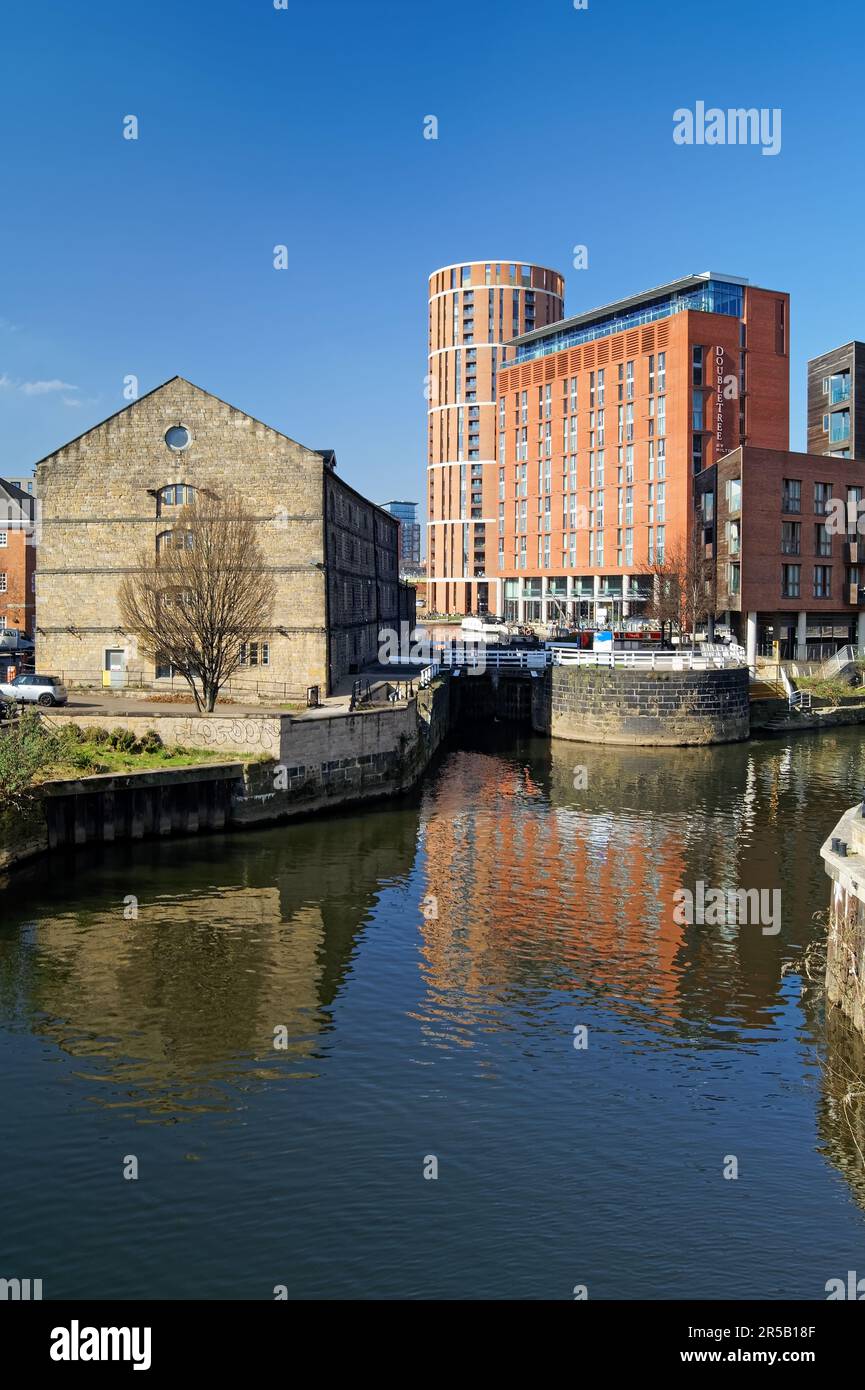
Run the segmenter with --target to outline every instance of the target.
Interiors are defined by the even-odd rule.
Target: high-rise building
[[[420,565],[421,551],[421,528],[417,519],[418,503],[405,501],[389,501],[379,505],[399,521],[399,555],[401,567],[416,567]]]
[[[501,581],[496,572],[496,528],[499,493],[495,460],[497,379],[504,355],[504,343],[561,319],[563,308],[564,280],[558,272],[528,263],[490,260],[451,265],[435,271],[429,279],[428,465],[428,534],[429,608],[439,612],[501,611]]]
[[[496,576],[503,592],[499,609],[509,621],[613,621],[638,614],[651,588],[650,569],[674,549],[696,544],[708,560],[715,556],[715,463],[740,445],[785,451],[789,443],[789,295],[752,286],[742,278],[706,271],[518,336],[498,374],[494,518],[487,542],[487,573]]]
[[[853,341],[808,361],[808,413],[807,424],[809,453],[844,458],[865,458],[865,343]]]

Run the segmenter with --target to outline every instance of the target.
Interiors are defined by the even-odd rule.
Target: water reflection
[[[847,1193],[865,1208],[864,1048],[835,1014],[825,1027],[818,999],[803,998],[793,965],[822,929],[813,919],[828,899],[818,846],[865,781],[865,748],[858,732],[713,749],[637,750],[555,743],[497,732],[448,751],[417,797],[352,814],[234,836],[112,848],[40,869],[1,905],[0,1016],[7,1056],[2,1085],[8,1240],[26,1256],[34,1231],[49,1233],[55,1278],[74,1292],[84,1272],[97,1296],[143,1293],[121,1258],[128,1194],[93,1178],[94,1155],[134,1152],[141,1122],[164,1225],[135,1230],[156,1272],[146,1294],[238,1297],[238,1240],[254,1298],[280,1278],[299,1296],[565,1296],[586,1268],[596,1296],[819,1297],[826,1279],[853,1266],[862,1223]],[[702,879],[708,886],[781,889],[782,931],[676,923],[672,894]],[[451,1183],[432,1223],[416,1156],[440,1151]],[[106,1238],[86,1259],[77,1253],[81,1203],[105,1222]],[[50,1191],[30,1174],[48,1163],[59,1134],[70,1163]],[[742,1151],[746,1179],[736,1196],[718,1177],[720,1154]],[[208,1274],[190,1273],[186,1229],[207,1245]],[[578,1023],[590,1027],[590,1064],[575,1066],[572,1033]],[[731,1202],[739,1202],[735,1242],[726,1243]],[[129,894],[140,900],[137,920],[122,915]],[[287,1029],[287,1050],[272,1048],[277,1026]]]
[[[332,1026],[331,1006],[349,972],[363,926],[371,919],[381,887],[408,873],[414,853],[416,818],[402,816],[305,823],[285,832],[119,848],[68,862],[74,877],[34,896],[26,918],[12,905],[12,920],[0,934],[0,1008],[3,1024],[26,1027],[81,1063],[77,1070],[94,1102],[136,1108],[155,1117],[176,1118],[203,1108],[233,1110],[232,1086],[315,1074],[323,1039]],[[284,1029],[285,1047],[274,1048],[274,1029]]]

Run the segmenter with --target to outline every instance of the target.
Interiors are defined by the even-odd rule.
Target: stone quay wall
[[[745,740],[750,735],[749,676],[746,666],[715,670],[656,671],[625,667],[551,666],[533,693],[533,724],[536,730],[556,738],[595,743],[683,746],[712,744]]]
[[[865,1037],[865,826],[864,807],[860,804],[846,811],[821,849],[826,871],[832,881],[827,944],[826,991],[828,1004],[839,1008],[850,1020],[857,1031]]]

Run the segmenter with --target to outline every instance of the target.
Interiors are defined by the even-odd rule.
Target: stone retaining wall
[[[653,671],[648,669],[554,666],[547,671],[533,702],[534,729],[558,738],[597,743],[682,746],[740,741],[749,736],[749,674],[746,666],[704,671]]]

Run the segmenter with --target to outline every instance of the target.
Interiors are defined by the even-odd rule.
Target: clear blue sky
[[[570,314],[693,271],[718,268],[792,294],[792,447],[804,448],[805,359],[865,332],[863,277],[862,93],[863,7],[852,1],[733,0],[702,10],[685,0],[591,0],[585,13],[563,0],[290,0],[284,12],[267,0],[89,0],[73,3],[7,5],[1,22],[2,212],[0,228],[0,474],[13,475],[122,406],[123,377],[135,373],[143,392],[178,372],[312,447],[335,447],[341,473],[374,499],[424,497],[426,277],[435,267],[464,259],[531,259],[561,269],[566,276]],[[709,106],[782,108],[783,147],[777,158],[750,147],[678,147],[672,142],[673,110],[702,100]],[[433,113],[441,123],[437,142],[422,139],[423,117]],[[122,120],[131,113],[140,119],[139,140],[122,139]],[[589,247],[589,270],[570,267],[576,243]],[[287,244],[290,269],[274,271],[272,247]]]

